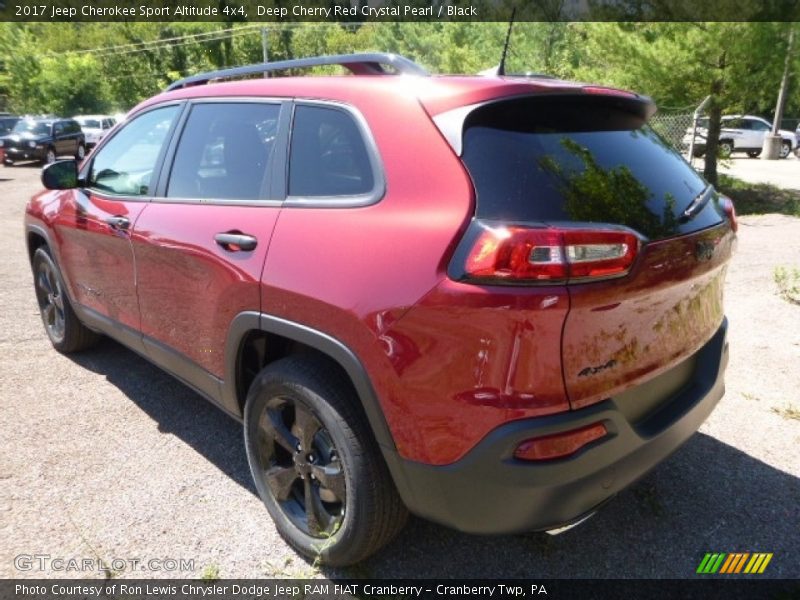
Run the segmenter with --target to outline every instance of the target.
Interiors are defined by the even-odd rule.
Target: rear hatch
[[[573,409],[611,397],[671,369],[683,379],[668,386],[672,393],[693,375],[684,363],[712,337],[723,321],[722,293],[725,273],[735,237],[735,220],[729,200],[716,193],[645,121],[649,111],[641,98],[593,90],[592,94],[516,98],[479,107],[465,119],[463,134],[463,161],[475,184],[477,200],[476,217],[465,237],[466,243],[483,247],[464,259],[464,250],[455,257],[467,265],[457,278],[477,277],[487,283],[522,285],[563,282],[569,291],[570,308],[563,327],[561,350],[564,382]],[[496,248],[480,240],[503,227],[502,239],[524,242],[524,270],[514,263],[515,249],[506,249],[507,261],[485,257]]]

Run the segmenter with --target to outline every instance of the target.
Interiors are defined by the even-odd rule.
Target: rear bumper
[[[626,416],[619,399],[613,398],[580,410],[547,417],[514,421],[495,429],[459,461],[445,466],[433,466],[392,457],[389,462],[398,490],[411,511],[425,518],[465,532],[484,534],[499,534],[552,529],[580,519],[660,463],[695,433],[724,394],[723,374],[728,362],[727,323],[726,319],[712,338],[694,357],[694,371],[689,383],[655,408],[633,420]],[[571,457],[535,463],[516,460],[512,454],[520,442],[530,438],[574,429],[603,421],[610,435],[585,447]],[[640,388],[645,395],[656,386],[645,386]],[[680,372],[680,366],[661,377]]]

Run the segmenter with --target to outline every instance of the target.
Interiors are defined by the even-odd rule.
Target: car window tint
[[[150,194],[151,182],[158,155],[165,141],[171,125],[177,114],[179,107],[170,106],[150,111],[136,118],[119,131],[94,157],[89,176],[89,186],[102,191],[129,196],[144,196]]]
[[[748,121],[752,130],[757,131],[767,131],[771,128],[765,123],[760,121],[755,120]]]
[[[266,197],[267,174],[271,163],[277,130],[280,106],[276,104],[258,103],[209,103],[194,106],[179,141],[167,190],[167,197],[205,199],[258,200]]]
[[[56,123],[53,128],[53,135],[60,135],[64,133],[64,125],[61,123]]]
[[[366,146],[358,127],[350,114],[342,110],[312,106],[297,106],[295,112],[290,154],[289,196],[322,197],[358,195],[371,192],[374,187],[374,177]]]
[[[612,101],[601,98],[581,98],[550,100],[544,98],[503,101],[475,110],[465,122],[463,161],[473,180],[477,197],[477,217],[505,222],[593,222],[619,224],[632,228],[654,240],[691,232],[717,223],[721,218],[714,209],[700,213],[689,223],[681,219],[682,212],[706,189],[707,184],[682,157],[638,116],[616,107]]]

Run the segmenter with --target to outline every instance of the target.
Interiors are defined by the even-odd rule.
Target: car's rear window
[[[707,184],[672,147],[647,126],[641,116],[614,105],[612,100],[593,98],[563,98],[521,99],[492,104],[474,111],[465,123],[463,160],[473,180],[477,196],[477,216],[486,219],[519,222],[598,222],[625,225],[652,239],[657,239],[694,231],[721,222],[720,211],[708,206],[689,222],[679,218],[684,210],[707,189]]]
[[[349,196],[366,194],[374,190],[375,180],[366,145],[357,125],[351,115],[341,109],[319,106],[298,105],[295,110],[290,152],[289,195],[299,197],[326,197]]]

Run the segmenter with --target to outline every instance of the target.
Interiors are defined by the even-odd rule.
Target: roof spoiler
[[[459,107],[434,115],[432,119],[457,156],[461,156],[463,151],[463,133],[466,120],[474,111],[487,105],[517,100],[527,97],[534,98],[581,97],[592,96],[614,100],[625,105],[640,116],[646,122],[656,111],[656,106],[650,97],[620,90],[596,86],[583,86],[568,92],[563,92],[543,94],[521,94],[494,98],[474,104]]]
[[[297,69],[336,65],[343,66],[355,74],[364,75],[377,75],[404,74],[420,76],[428,76],[429,72],[409,59],[399,55],[390,53],[359,53],[355,54],[321,56],[262,63],[206,72],[176,81],[166,88],[167,92],[186,87],[206,84],[210,81],[220,79],[230,79],[290,69]]]

